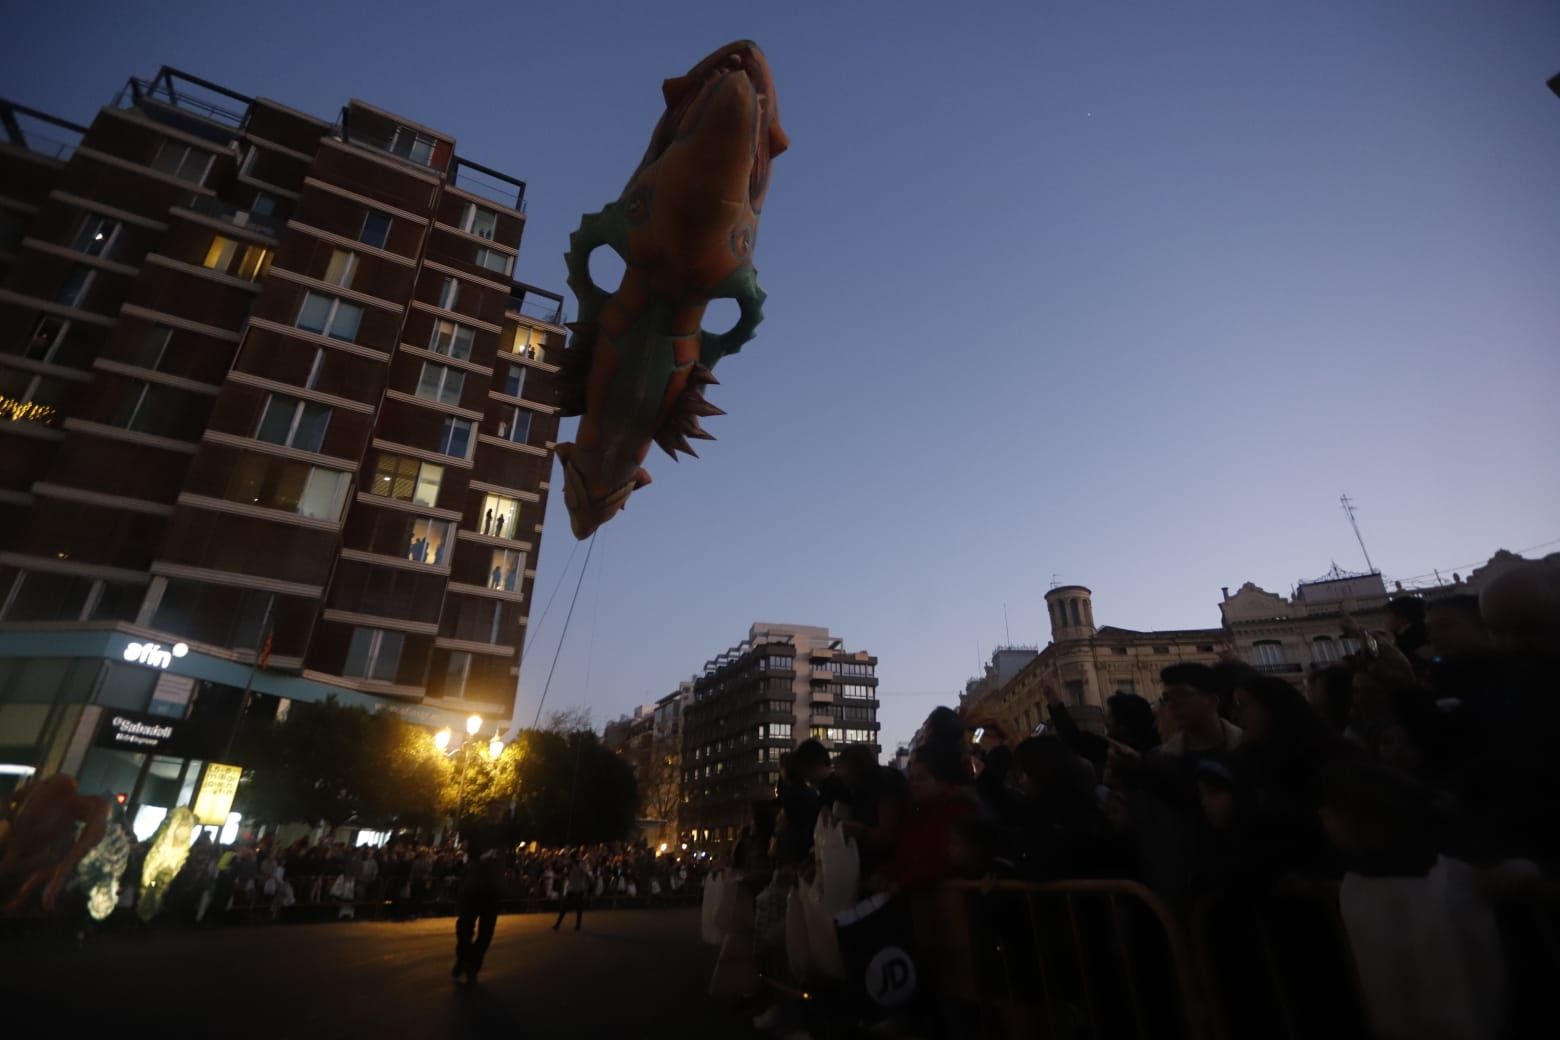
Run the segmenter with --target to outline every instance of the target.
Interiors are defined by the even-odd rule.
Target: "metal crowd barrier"
[[[948,1037],[1130,1037],[1139,1040],[1179,1039],[1204,1035],[1191,958],[1179,923],[1157,897],[1136,882],[1091,880],[1035,884],[954,882],[943,885],[936,894],[934,909],[917,921],[918,938],[935,928],[935,941],[919,943]]]

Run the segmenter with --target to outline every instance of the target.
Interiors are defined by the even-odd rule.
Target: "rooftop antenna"
[[[1053,572],[1051,577],[1050,588],[1054,590],[1059,586],[1059,574]]]
[[[1369,556],[1355,516],[1355,505],[1345,492],[1340,497],[1340,503],[1349,520],[1365,559],[1369,573],[1375,573],[1376,569]]]
[[[1010,627],[1008,617],[1007,605],[1003,603],[1004,617],[1004,622],[1007,645],[1012,646]]]

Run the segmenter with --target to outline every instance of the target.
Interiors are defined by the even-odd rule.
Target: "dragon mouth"
[[[643,166],[658,159],[671,147],[686,117],[713,84],[729,75],[746,75],[753,89],[759,107],[758,136],[753,164],[749,174],[749,192],[754,199],[761,198],[767,185],[770,159],[785,147],[784,134],[779,131],[767,64],[755,45],[745,42],[724,49],[708,57],[686,75],[666,82],[663,87],[668,105],[654,132]]]
[[[631,479],[608,494],[599,498],[593,497],[584,475],[570,461],[564,463],[565,483],[565,502],[572,530],[578,540],[583,540],[621,511],[630,495],[638,486],[636,480]]]

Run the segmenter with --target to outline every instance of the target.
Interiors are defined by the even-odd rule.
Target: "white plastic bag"
[[[819,974],[834,979],[845,979],[846,971],[834,919],[836,915],[855,904],[860,877],[859,854],[854,842],[846,836],[838,823],[827,827],[821,818],[815,834],[817,869],[814,881],[798,889],[797,898],[801,904],[807,932],[811,967]]]
[[[701,937],[703,942],[709,945],[720,946],[725,937],[721,921],[721,904],[727,898],[729,883],[724,872],[717,871],[710,874],[705,878],[701,907]]]

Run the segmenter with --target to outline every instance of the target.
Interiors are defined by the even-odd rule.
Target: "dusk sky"
[[[760,619],[822,625],[881,658],[883,743],[890,752],[936,703],[949,703],[1010,626],[1012,643],[1045,644],[1044,592],[1053,579],[1092,587],[1098,623],[1133,628],[1217,626],[1220,588],[1252,581],[1286,595],[1295,581],[1365,565],[1337,498],[1350,493],[1374,562],[1390,579],[1448,570],[1560,538],[1560,105],[1544,81],[1560,70],[1560,6],[1552,2],[1082,3],[323,3],[56,3],[12,9],[0,47],[0,95],[85,123],[126,81],[168,64],[330,119],[353,96],[456,135],[461,154],[527,180],[529,213],[517,278],[562,291],[567,233],[622,190],[662,109],[659,85],[729,39],[754,38],[770,58],[791,150],[776,161],[755,257],[769,305],[757,338],[722,364],[701,460],[649,458],[653,480],[599,536],[546,708],[589,705],[598,723],[669,692]],[[521,711],[534,714],[585,548],[581,546],[523,668]],[[535,625],[575,546],[558,493],[548,514],[531,621]]]

